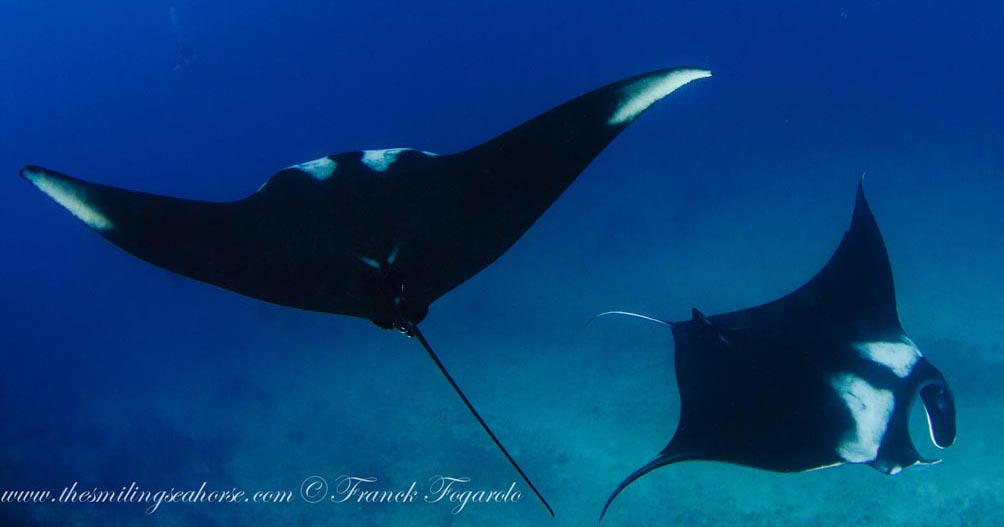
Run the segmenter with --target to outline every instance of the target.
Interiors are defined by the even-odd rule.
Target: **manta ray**
[[[418,340],[482,427],[553,516],[553,510],[474,408],[418,328],[432,303],[494,262],[515,243],[610,142],[652,104],[691,81],[711,76],[708,70],[684,67],[663,69],[622,80],[576,98],[467,151],[445,155],[405,148],[346,152],[291,166],[273,175],[254,194],[233,202],[204,202],[145,193],[88,182],[37,166],[25,166],[20,174],[105,239],[134,256],[179,274],[273,304],[368,319],[381,328],[394,328]]]
[[[631,315],[668,325],[674,336],[676,370],[681,403],[680,420],[674,437],[654,459],[627,477],[610,496],[599,518],[628,485],[657,468],[691,460],[718,461],[778,472],[802,472],[850,463],[865,464],[891,476],[910,466],[941,462],[922,458],[912,443],[908,427],[909,408],[918,393],[926,411],[932,440],[939,449],[953,445],[956,433],[954,399],[944,377],[921,353],[905,332],[898,316],[892,270],[884,242],[865,196],[863,184],[859,184],[851,225],[827,265],[807,283],[784,298],[756,307],[708,317],[695,308],[690,321],[670,322],[626,312],[605,313]]]

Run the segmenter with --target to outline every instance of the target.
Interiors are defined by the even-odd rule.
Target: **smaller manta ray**
[[[494,262],[523,235],[590,163],[621,132],[654,103],[692,81],[711,76],[708,70],[684,67],[663,69],[625,79],[582,95],[467,151],[444,155],[404,148],[345,152],[282,169],[250,196],[232,202],[206,202],[156,195],[92,183],[37,166],[26,166],[21,175],[107,240],[139,258],[179,274],[264,301],[301,309],[366,318],[382,328],[394,328],[417,338],[478,422],[552,515],[552,509],[496,437],[446,369],[418,328],[432,303]]]
[[[635,480],[660,467],[684,461],[698,460],[723,462],[780,472],[808,471],[848,463],[867,464],[886,474],[896,474],[908,466],[940,462],[921,458],[911,440],[908,428],[909,407],[918,392],[925,407],[932,441],[941,449],[953,445],[956,433],[954,399],[943,376],[920,352],[903,330],[897,310],[892,272],[885,245],[860,184],[851,225],[829,263],[811,280],[790,295],[758,307],[707,317],[694,308],[691,321],[668,322],[630,313],[616,312],[670,325],[674,336],[676,369],[681,402],[680,421],[674,437],[654,460],[637,470],[616,488],[603,508],[601,519],[617,495]]]

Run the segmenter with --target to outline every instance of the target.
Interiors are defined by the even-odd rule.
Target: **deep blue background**
[[[1000,458],[983,458],[997,428],[978,410],[1000,403],[990,372],[1000,371],[1004,213],[1003,6],[995,2],[757,2],[252,2],[7,2],[0,13],[0,197],[2,304],[0,391],[0,488],[59,488],[73,481],[116,488],[133,480],[148,488],[198,484],[296,488],[307,474],[368,473],[399,483],[446,471],[504,487],[514,476],[412,342],[363,322],[269,306],[165,273],[110,246],[15,175],[22,164],[39,164],[83,178],[153,192],[208,200],[242,198],[281,167],[340,151],[405,146],[446,153],[471,147],[573,96],[626,76],[670,65],[707,66],[715,75],[671,94],[621,136],[507,256],[433,307],[425,330],[469,393],[555,504],[562,525],[591,520],[616,481],[660,449],[675,425],[677,406],[669,335],[622,321],[581,329],[591,314],[613,308],[637,309],[667,318],[683,317],[693,304],[710,313],[770,300],[803,282],[826,260],[847,223],[855,184],[862,171],[894,262],[903,323],[954,384],[960,384],[960,443],[943,466],[893,480],[854,469],[783,478],[718,467],[704,494],[683,484],[704,476],[701,467],[652,476],[623,496],[609,523],[651,521],[682,513],[666,501],[688,492],[692,514],[712,522],[780,523],[819,520],[903,523],[955,513],[945,523],[976,519],[999,503]],[[43,506],[26,509],[0,504],[0,516],[58,524],[67,514],[95,524],[227,524],[254,512],[288,524],[442,523],[448,517],[459,525],[539,524],[543,511],[529,498],[514,506],[488,507],[451,518],[446,507],[173,507],[148,518],[135,506]],[[804,500],[799,487],[854,489],[846,500]],[[863,518],[861,499],[898,492],[918,501],[879,500]],[[777,501],[747,496],[748,488],[771,489]],[[734,482],[736,502],[712,497],[729,492],[721,480]]]

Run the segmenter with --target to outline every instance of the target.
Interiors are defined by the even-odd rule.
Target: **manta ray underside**
[[[137,257],[174,272],[254,298],[286,306],[369,319],[382,328],[395,328],[417,338],[492,439],[552,514],[551,508],[477,413],[416,326],[434,301],[490,265],[515,243],[609,143],[652,104],[690,81],[711,75],[707,70],[673,67],[636,76],[587,93],[467,151],[443,156],[411,149],[360,151],[332,155],[281,170],[249,197],[234,202],[214,203],[167,197],[91,183],[36,166],[26,166],[20,174],[109,241]]]
[[[675,345],[675,362],[681,402],[680,420],[674,437],[654,460],[637,470],[616,488],[603,508],[602,517],[618,494],[634,481],[657,468],[683,461],[698,460],[717,461],[782,472],[806,471],[848,463],[865,463],[886,474],[896,474],[909,466],[938,462],[921,458],[911,440],[908,428],[909,407],[918,393],[926,409],[932,441],[941,448],[952,446],[956,434],[954,398],[943,376],[921,353],[902,328],[897,309],[892,271],[886,247],[860,185],[850,227],[829,263],[814,278],[790,295],[758,307],[707,317],[694,308],[690,321],[662,322],[672,328]]]

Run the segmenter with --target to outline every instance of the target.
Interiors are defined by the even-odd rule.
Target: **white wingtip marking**
[[[647,77],[625,87],[622,93],[622,99],[617,110],[607,123],[610,125],[620,125],[631,121],[656,102],[681,87],[695,80],[710,77],[712,73],[708,70],[698,69],[685,69],[681,70],[673,70],[661,76],[653,77]]]
[[[105,231],[114,228],[114,223],[98,210],[86,201],[86,193],[83,188],[67,180],[50,176],[43,171],[25,169],[24,176],[40,190],[46,194],[91,228],[100,231]]]
[[[845,460],[852,463],[865,463],[875,460],[895,405],[894,396],[891,391],[876,388],[865,380],[853,374],[841,373],[831,378],[831,385],[844,402],[855,423],[855,428],[849,431],[837,448],[837,453]]]
[[[295,165],[291,167],[306,172],[319,181],[325,180],[331,177],[337,168],[337,163],[327,156],[322,158]]]

